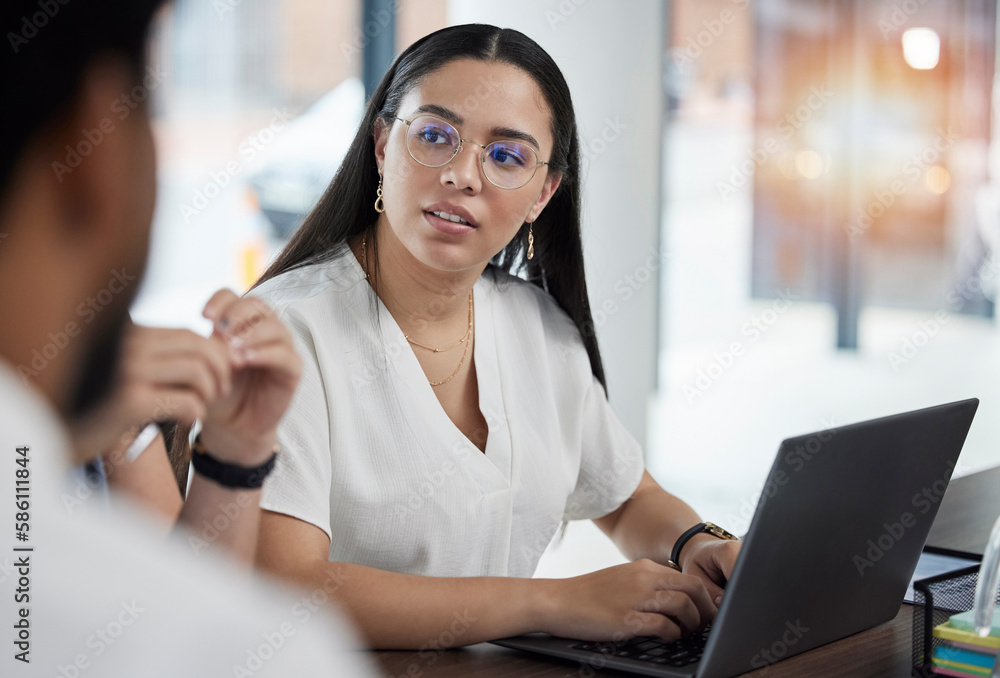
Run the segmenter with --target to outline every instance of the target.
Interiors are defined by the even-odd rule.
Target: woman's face
[[[560,177],[541,164],[528,184],[516,189],[500,189],[485,178],[480,161],[482,146],[464,141],[461,152],[450,162],[440,167],[427,167],[416,162],[406,149],[407,124],[398,120],[391,125],[378,126],[375,133],[376,160],[383,175],[384,211],[378,227],[388,226],[414,259],[433,269],[453,272],[482,267],[511,241],[525,220],[534,222],[558,186]],[[422,114],[432,115],[457,129],[461,138],[484,145],[503,140],[516,140],[533,148],[539,161],[549,161],[552,153],[551,112],[536,82],[523,71],[510,65],[465,59],[453,61],[428,75],[403,98],[397,116],[408,121]],[[466,219],[472,226],[458,225],[440,218],[431,212],[447,212]],[[536,228],[535,238],[545,238]]]

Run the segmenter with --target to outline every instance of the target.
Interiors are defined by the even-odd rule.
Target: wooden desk
[[[905,677],[910,675],[912,635],[911,606],[904,604],[894,619],[875,628],[810,651],[745,676],[802,676]],[[407,651],[375,652],[386,676],[414,678],[464,678],[468,676],[550,678],[626,677],[635,675],[534,656],[484,643],[457,650],[419,653]],[[993,522],[1000,513],[1000,467],[957,479],[950,484],[928,539],[929,545],[983,553]]]

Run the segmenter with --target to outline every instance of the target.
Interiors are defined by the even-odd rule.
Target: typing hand
[[[719,605],[724,587],[731,574],[742,544],[740,541],[721,540],[711,535],[702,534],[694,537],[685,545],[681,555],[680,562],[683,573],[696,576],[701,579],[714,603]]]
[[[542,620],[543,630],[553,635],[594,641],[621,640],[638,636],[650,635],[673,641],[702,629],[713,620],[717,610],[701,580],[647,559],[643,559],[581,576],[562,580],[548,580],[551,601],[548,618]]]

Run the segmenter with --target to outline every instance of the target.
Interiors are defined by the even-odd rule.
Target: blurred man
[[[150,538],[148,525],[136,516],[72,514],[59,503],[67,470],[88,460],[74,454],[65,426],[94,413],[111,386],[122,328],[145,265],[155,192],[155,162],[144,81],[152,76],[144,69],[144,40],[158,1],[136,0],[97,3],[68,0],[5,1],[0,10],[4,40],[0,75],[5,101],[0,128],[0,625],[3,629],[0,674],[6,676],[368,676],[360,655],[344,651],[352,636],[321,604],[344,581],[326,582],[324,589],[293,597],[207,556],[195,558],[176,545]],[[241,389],[239,372],[255,359],[223,339],[226,364],[217,366],[218,383],[205,386],[205,401],[215,402],[217,422],[205,444],[226,465],[240,459],[216,454],[221,450],[241,451],[253,441],[227,439],[227,432],[238,431],[245,403],[223,397]],[[231,294],[214,297],[205,312],[221,329],[228,327],[242,341],[253,335],[236,331],[242,321],[255,328],[252,310]],[[257,369],[277,382],[266,405],[278,404],[297,379],[295,359],[285,353]],[[273,322],[271,338],[283,345]]]

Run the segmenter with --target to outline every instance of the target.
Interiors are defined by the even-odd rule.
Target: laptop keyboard
[[[612,656],[628,658],[673,667],[683,667],[701,660],[710,629],[705,630],[674,642],[669,642],[656,637],[642,636],[619,642],[593,642],[583,641],[570,646],[574,649]]]

